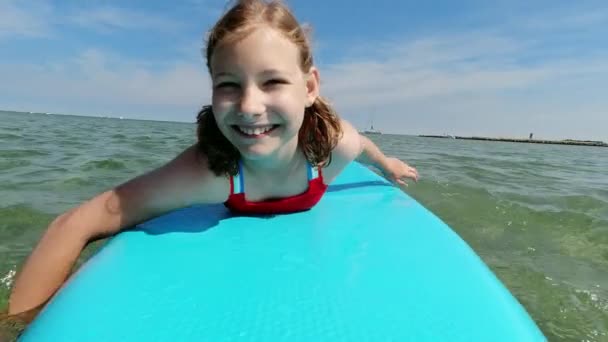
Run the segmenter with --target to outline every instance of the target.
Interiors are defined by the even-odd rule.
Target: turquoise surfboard
[[[525,310],[466,243],[442,221],[410,197],[358,163],[353,163],[332,183],[320,203],[309,211],[284,215],[251,217],[231,215],[223,205],[195,206],[175,211],[141,224],[110,239],[63,287],[22,335],[20,341],[291,341],[545,341],[544,336]]]

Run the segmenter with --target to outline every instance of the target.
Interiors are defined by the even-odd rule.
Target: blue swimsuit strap
[[[242,163],[240,159],[238,161],[238,173],[237,175],[239,179],[240,188],[240,192],[243,193],[245,192],[244,182],[243,171]]]

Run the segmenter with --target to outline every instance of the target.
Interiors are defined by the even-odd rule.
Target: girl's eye
[[[269,86],[275,86],[281,84],[287,84],[289,83],[285,80],[281,79],[271,79],[267,81],[266,81],[264,85]]]
[[[238,88],[239,86],[237,83],[233,82],[220,82],[214,87],[218,89],[227,88]]]

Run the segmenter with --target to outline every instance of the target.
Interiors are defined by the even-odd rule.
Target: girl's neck
[[[299,147],[297,139],[293,139],[293,141],[286,144],[272,155],[265,158],[252,160],[244,158],[242,160],[243,167],[246,171],[246,172],[255,176],[267,176],[271,175],[275,177],[286,176],[292,175],[295,171],[301,168],[306,159],[304,154]]]

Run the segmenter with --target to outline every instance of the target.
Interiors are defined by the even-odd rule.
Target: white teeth
[[[271,130],[274,126],[273,125],[270,125],[266,126],[249,127],[243,126],[237,126],[241,132],[242,132],[248,135],[257,135],[265,133]]]

